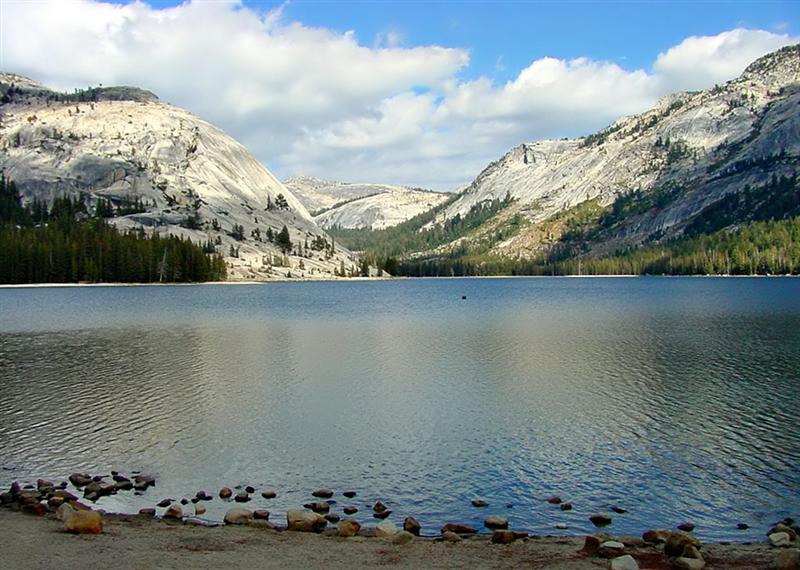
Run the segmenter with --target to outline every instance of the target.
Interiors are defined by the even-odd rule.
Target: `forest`
[[[37,200],[25,205],[14,183],[0,176],[0,283],[12,284],[68,282],[123,282],[127,283],[194,282],[224,280],[226,276],[225,264],[221,256],[215,253],[212,244],[197,245],[190,240],[172,236],[149,235],[142,229],[122,233],[104,219],[108,214],[108,204],[99,200],[94,212],[89,212],[84,197],[59,196],[50,204]]]

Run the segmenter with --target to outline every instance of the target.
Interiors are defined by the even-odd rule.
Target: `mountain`
[[[241,145],[226,133],[184,110],[160,101],[153,93],[130,87],[93,88],[68,94],[55,92],[30,79],[11,74],[0,74],[0,169],[16,184],[24,198],[52,201],[57,196],[83,196],[90,211],[108,199],[115,214],[110,220],[119,230],[138,228],[186,237],[197,243],[211,242],[226,259],[231,279],[261,279],[287,276],[324,277],[340,271],[343,265],[350,271],[357,263],[348,250],[334,246],[331,239],[314,221],[304,205]],[[285,225],[289,231],[291,251],[274,238]]]
[[[569,258],[595,258],[653,243],[661,243],[693,233],[712,210],[732,201],[731,195],[758,200],[757,188],[765,188],[782,177],[792,178],[798,174],[800,150],[800,45],[780,49],[753,62],[739,78],[705,91],[678,93],[662,98],[653,109],[635,116],[621,118],[604,130],[583,138],[522,143],[491,164],[426,226],[430,229],[468,218],[489,204],[506,200],[507,205],[480,226],[449,243],[411,256],[419,261],[463,258],[539,260],[543,263]],[[741,207],[729,221],[729,228],[753,218]]]
[[[442,203],[448,199],[449,195],[421,189],[394,185],[336,182],[307,177],[293,177],[283,183],[311,211],[316,222],[324,228],[338,227],[345,228],[363,228],[382,229],[397,225]]]

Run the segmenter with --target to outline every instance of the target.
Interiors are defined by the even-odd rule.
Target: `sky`
[[[751,61],[782,46],[800,42],[800,3],[779,1],[575,1],[549,2],[304,1],[273,2],[225,0],[188,1],[0,0],[0,70],[22,74],[58,89],[104,85],[132,85],[151,90],[164,101],[186,108],[234,136],[280,179],[299,174],[344,181],[394,183],[452,192],[470,182],[488,163],[522,142],[590,134],[622,116],[644,111],[670,92],[707,88],[737,77]]]

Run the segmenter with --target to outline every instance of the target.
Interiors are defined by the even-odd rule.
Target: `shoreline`
[[[237,568],[386,568],[520,568],[566,570],[609,568],[611,561],[584,550],[584,537],[529,537],[506,544],[493,544],[485,534],[453,543],[431,538],[415,538],[401,545],[391,537],[373,537],[362,535],[344,539],[329,529],[320,534],[270,529],[265,525],[246,525],[202,526],[194,519],[172,522],[135,515],[103,515],[104,531],[98,535],[72,535],[63,531],[61,522],[51,513],[40,517],[0,508],[0,560],[10,568],[61,568],[65,569],[108,568],[218,568],[227,566]],[[700,548],[708,568],[744,568],[759,570],[774,568],[779,556],[798,549],[773,548],[767,542],[750,544],[706,543]],[[670,568],[660,545],[625,546],[625,554],[633,557],[641,568]]]
[[[769,279],[800,278],[799,275],[673,275],[603,274],[603,275],[499,275],[469,276],[417,277],[360,277],[338,278],[304,278],[257,280],[239,280],[195,282],[155,283],[87,282],[0,284],[0,289],[85,288],[138,287],[181,287],[227,285],[241,286],[246,285],[264,285],[280,283],[323,283],[400,281],[421,280],[467,280],[478,279],[482,280],[517,279],[622,279],[649,278],[665,279],[678,278],[717,279]]]

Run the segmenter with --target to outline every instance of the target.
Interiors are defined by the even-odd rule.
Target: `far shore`
[[[0,562],[4,568],[25,569],[56,568],[82,570],[89,568],[143,569],[282,568],[519,568],[565,570],[610,568],[610,561],[583,552],[584,538],[531,537],[508,544],[492,544],[487,536],[469,538],[457,543],[442,542],[429,538],[417,538],[406,544],[395,544],[391,538],[365,537],[340,538],[330,531],[320,534],[292,532],[245,526],[204,527],[187,521],[174,523],[138,516],[104,515],[104,533],[99,535],[69,535],[62,530],[62,523],[51,514],[40,517],[0,508]],[[773,568],[777,559],[785,549],[773,548],[767,542],[750,544],[704,544],[701,549],[708,569],[743,568],[758,570]],[[644,568],[669,568],[660,547],[641,546],[625,549]]]
[[[401,281],[418,280],[466,280],[479,279],[484,280],[507,279],[577,279],[646,278],[703,278],[726,279],[752,279],[799,278],[799,275],[663,275],[613,274],[603,275],[517,275],[471,276],[415,277],[373,277],[327,278],[290,278],[263,280],[240,280],[193,282],[149,283],[91,282],[0,284],[0,289],[53,288],[93,287],[97,288],[116,287],[178,287],[220,285],[262,285],[278,283],[353,282]]]

